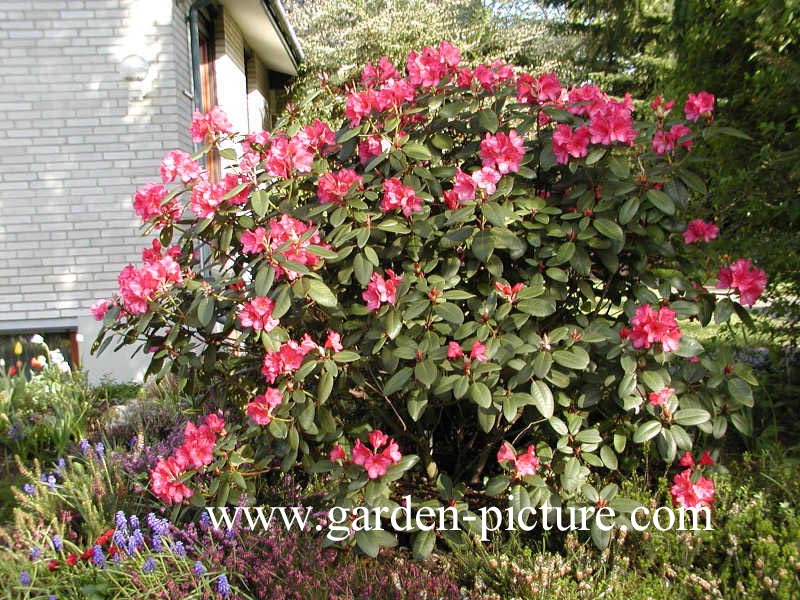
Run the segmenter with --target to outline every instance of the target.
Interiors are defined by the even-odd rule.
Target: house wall
[[[185,16],[189,2],[161,0],[4,0],[0,5],[0,135],[5,147],[0,156],[0,299],[0,332],[48,327],[78,328],[84,364],[94,380],[107,373],[120,380],[141,376],[146,365],[142,359],[132,361],[125,353],[105,353],[97,359],[87,355],[98,326],[87,312],[94,299],[110,296],[116,289],[117,273],[129,262],[138,263],[144,242],[131,202],[134,189],[157,178],[160,159],[170,149],[191,147],[188,129],[192,106],[185,92],[192,88]],[[141,63],[146,60],[142,81],[125,79],[126,68]]]

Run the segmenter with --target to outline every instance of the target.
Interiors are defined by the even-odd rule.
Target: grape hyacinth
[[[85,456],[89,453],[90,444],[88,440],[84,438],[80,440],[79,444],[79,448],[82,454]]]
[[[54,534],[51,539],[54,551],[59,552],[63,551],[63,542],[61,538],[58,534]]]
[[[31,583],[31,578],[29,573],[25,570],[23,570],[20,575],[19,580],[21,585],[25,586],[29,586]]]
[[[23,485],[23,492],[31,496],[33,496],[36,494],[36,490],[33,484],[29,483]]]
[[[148,557],[144,562],[142,568],[142,573],[147,574],[151,574],[155,569],[155,563],[152,557]]]
[[[231,590],[226,574],[219,575],[217,586],[217,590],[219,594],[226,598],[230,596]]]

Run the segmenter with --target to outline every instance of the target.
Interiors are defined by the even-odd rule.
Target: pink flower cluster
[[[91,305],[90,310],[95,320],[102,321],[109,309],[110,309],[114,306],[114,302],[112,300],[104,299],[98,299]]]
[[[312,340],[306,332],[299,342],[292,340],[283,343],[277,351],[268,351],[263,360],[261,373],[271,385],[280,375],[288,375],[299,369],[306,355],[312,351],[318,351],[320,355],[324,355],[324,348],[322,348]]]
[[[665,387],[660,390],[654,391],[649,394],[648,397],[650,404],[655,407],[660,406],[664,406],[670,399],[675,393],[674,389],[669,387]]]
[[[403,215],[408,217],[415,212],[421,211],[423,206],[423,199],[416,195],[415,190],[411,187],[405,185],[397,178],[393,177],[383,181],[382,187],[384,191],[381,202],[381,211],[385,213],[395,210],[400,209]]]
[[[386,474],[389,467],[399,462],[403,457],[395,440],[389,437],[380,430],[373,430],[368,437],[371,448],[362,443],[360,439],[356,440],[352,454],[353,463],[364,467],[369,479],[376,479]]]
[[[191,422],[187,422],[185,427],[182,445],[175,450],[172,455],[165,459],[160,457],[154,469],[150,472],[151,490],[159,499],[169,504],[179,503],[192,496],[193,492],[182,481],[185,472],[192,469],[200,469],[210,464],[213,460],[213,451],[217,440],[217,436],[223,432],[225,421],[216,414],[210,414],[205,417],[204,423],[198,427]]]
[[[714,223],[706,222],[701,219],[696,219],[689,222],[686,230],[682,233],[685,244],[690,244],[702,241],[707,243],[716,238],[719,232],[719,228]]]
[[[479,340],[475,340],[471,347],[469,355],[469,360],[473,360],[477,362],[483,362],[488,360],[488,355],[486,354],[487,346]],[[453,360],[465,357],[464,351],[458,342],[454,341],[449,341],[448,346],[447,355],[448,359]]]
[[[526,286],[521,282],[513,285],[505,284],[499,281],[495,281],[494,284],[495,289],[510,302],[513,303],[517,301],[519,292]]]
[[[243,251],[249,254],[256,254],[265,253],[270,259],[278,277],[285,275],[289,280],[293,281],[302,274],[282,266],[276,260],[276,256],[280,256],[284,260],[293,262],[313,268],[319,264],[321,259],[308,249],[310,245],[315,245],[330,248],[327,244],[323,243],[317,230],[308,237],[307,233],[312,227],[285,214],[278,219],[270,219],[268,230],[263,227],[244,231],[240,238]]]
[[[535,475],[540,464],[540,459],[537,457],[534,445],[529,445],[526,452],[518,455],[512,446],[508,442],[504,442],[497,454],[497,459],[498,463],[508,462],[512,463],[518,477],[532,476]]]
[[[348,193],[353,189],[363,189],[363,177],[357,174],[354,170],[348,168],[344,168],[336,172],[329,172],[322,175],[317,182],[317,197],[321,203],[330,203],[343,204]]]
[[[692,469],[686,469],[673,477],[673,484],[670,489],[673,504],[681,506],[685,508],[698,508],[703,506],[710,507],[714,500],[714,483],[712,479],[701,476],[694,482]]]
[[[195,108],[190,128],[191,135],[194,142],[199,144],[204,142],[208,134],[231,134],[233,127],[224,111],[215,105],[205,115]]]
[[[155,219],[155,229],[159,229],[171,223],[180,217],[182,210],[176,198],[171,199],[168,203],[163,203],[168,193],[167,189],[163,186],[155,183],[148,183],[142,188],[136,191],[134,197],[133,205],[135,213],[140,216],[143,222]]]
[[[429,88],[437,86],[441,80],[456,73],[461,60],[459,50],[446,41],[441,41],[437,48],[424,47],[420,53],[413,51],[408,55],[407,63],[408,81],[415,87]]]
[[[674,150],[677,144],[689,150],[692,148],[693,140],[688,138],[681,142],[680,139],[693,133],[690,128],[682,124],[675,124],[668,131],[658,128],[652,140],[652,149],[656,154],[663,155]]]
[[[687,120],[697,122],[701,116],[709,119],[714,109],[715,98],[713,94],[705,91],[701,91],[696,94],[690,93],[684,106],[684,110]]]
[[[637,307],[631,323],[632,327],[630,334],[634,348],[642,348],[649,349],[652,343],[661,343],[662,349],[666,352],[677,350],[682,333],[675,319],[676,312],[665,306],[656,311],[648,304]]]
[[[226,202],[232,205],[241,205],[247,202],[251,190],[248,186],[232,197],[224,199],[232,190],[243,182],[242,178],[234,173],[228,173],[217,183],[211,182],[205,172],[196,179],[191,191],[190,202],[190,207],[195,216],[200,219],[212,217],[219,206]]]
[[[160,168],[162,183],[169,183],[173,181],[177,178],[184,184],[188,184],[201,176],[202,170],[200,163],[192,159],[188,153],[180,150],[172,150],[166,154],[162,160]]]
[[[133,315],[147,313],[149,303],[158,291],[167,289],[170,284],[182,282],[181,268],[175,259],[181,252],[179,246],[173,246],[164,253],[159,240],[153,240],[152,248],[146,249],[142,252],[143,266],[138,269],[131,264],[127,265],[120,273],[118,277],[119,294],[125,311]]]
[[[536,104],[544,106],[559,102],[562,98],[563,91],[559,80],[556,74],[551,72],[539,75],[538,78],[526,73],[520,74],[517,79],[517,98],[519,102]]]
[[[499,132],[494,135],[487,132],[485,138],[481,141],[479,154],[481,158],[483,167],[494,169],[501,174],[506,174],[510,172],[518,172],[521,160],[524,156],[524,142],[517,132],[512,129],[509,133]]]
[[[282,403],[282,395],[281,391],[275,388],[267,388],[263,394],[255,396],[253,400],[246,405],[246,413],[257,425],[269,425],[273,417],[272,411]]]
[[[720,287],[732,288],[737,290],[739,294],[741,303],[747,306],[752,306],[757,300],[763,292],[767,282],[765,271],[752,265],[751,259],[739,259],[729,266],[721,268],[718,274],[718,280],[717,285]]]
[[[699,466],[715,466],[715,461],[708,450],[704,450],[698,462]],[[679,465],[685,467],[691,467],[695,466],[695,461],[690,451],[686,451],[679,461]]]
[[[257,331],[262,331],[269,332],[280,324],[278,319],[272,318],[272,312],[274,308],[274,301],[268,297],[256,297],[249,301],[244,303],[242,309],[236,314],[242,326],[251,328]]]
[[[367,285],[366,290],[362,293],[362,297],[366,303],[369,310],[373,311],[377,311],[382,304],[395,304],[398,287],[402,281],[402,277],[395,274],[393,270],[387,268],[386,272],[387,278],[385,279],[377,273],[373,273],[370,281]]]

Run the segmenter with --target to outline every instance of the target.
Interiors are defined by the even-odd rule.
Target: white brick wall
[[[97,329],[86,310],[96,298],[107,297],[115,290],[118,271],[129,262],[138,262],[145,243],[130,202],[135,188],[157,179],[160,159],[169,149],[192,147],[188,131],[192,102],[183,92],[192,88],[185,16],[189,2],[164,0],[4,0],[0,5],[0,139],[4,146],[0,161],[0,325],[20,320],[51,319],[79,326],[84,338],[82,352],[85,356]],[[122,74],[122,61],[135,54],[151,63],[144,81],[127,81]],[[105,354],[100,363],[86,363],[98,375],[115,361]]]

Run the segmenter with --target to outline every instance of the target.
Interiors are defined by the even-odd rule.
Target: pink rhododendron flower
[[[473,76],[480,86],[482,88],[488,91],[493,91],[497,85],[508,81],[513,81],[514,77],[513,67],[500,61],[494,61],[491,65],[481,64],[476,67],[473,71]]]
[[[651,109],[655,112],[657,117],[661,119],[665,118],[675,104],[675,100],[668,101],[664,104],[662,98],[659,94],[650,104]]]
[[[332,462],[343,461],[347,459],[347,455],[341,445],[337,444],[332,448],[329,454],[329,460]]]
[[[413,51],[408,55],[407,64],[408,80],[413,85],[427,88],[437,86],[440,81],[448,72],[447,66],[438,52],[429,47],[424,47],[421,53]]]
[[[478,340],[476,340],[473,344],[470,351],[470,359],[480,362],[487,361],[488,357],[486,353],[487,346]]]
[[[242,308],[237,315],[242,326],[251,328],[257,331],[263,331],[268,332],[279,325],[279,320],[272,317],[272,312],[274,308],[274,301],[267,297],[256,297],[251,301],[245,302]]]
[[[305,145],[309,152],[319,154],[323,156],[330,154],[336,150],[337,146],[334,133],[328,125],[318,119],[314,119],[313,123],[304,127],[298,132],[296,136],[299,142]]]
[[[388,141],[383,139],[380,135],[373,134],[364,139],[359,141],[358,148],[359,161],[362,166],[364,166],[373,158],[389,150],[392,147]]]
[[[206,415],[204,424],[214,433],[218,434],[222,432],[225,426],[225,420],[216,414],[212,413]]]
[[[675,319],[675,312],[667,307],[662,307],[656,312],[650,305],[646,304],[638,307],[631,322],[632,326],[631,337],[634,348],[649,348],[654,343],[661,343],[662,349],[666,352],[677,350],[682,333]]]
[[[666,387],[660,390],[651,392],[648,396],[649,401],[652,406],[662,406],[666,404],[669,400],[675,393],[675,390],[672,388]]]
[[[696,482],[692,482],[692,469],[687,469],[673,477],[673,484],[670,489],[670,493],[674,504],[679,505],[685,508],[692,508],[705,506],[709,507],[714,500],[714,485],[713,480],[701,476]]]
[[[691,452],[687,450],[680,459],[678,465],[685,467],[693,467],[695,463]]]
[[[105,315],[110,308],[114,305],[112,301],[107,299],[99,299],[94,302],[90,308],[90,312],[91,312],[95,320],[100,321],[104,319]]]
[[[716,464],[714,460],[711,455],[709,450],[704,450],[698,463],[702,466],[713,466]]]
[[[336,172],[329,172],[322,175],[317,182],[317,196],[321,203],[333,203],[342,204],[352,188],[363,189],[363,178],[352,169],[344,168]]]
[[[167,190],[164,186],[153,183],[149,183],[135,192],[133,204],[135,213],[141,217],[143,222],[158,217],[156,224],[156,230],[177,219],[180,215],[181,209],[176,199],[172,199],[167,204],[162,204],[167,195]]]
[[[690,244],[702,241],[709,242],[717,237],[720,229],[714,224],[709,222],[705,222],[701,219],[696,219],[689,222],[687,228],[683,233],[683,239],[686,244]]]
[[[409,217],[412,213],[422,211],[423,200],[415,192],[413,188],[406,186],[398,179],[394,177],[384,180],[382,185],[384,193],[381,202],[381,208],[382,212],[386,213],[400,208],[404,216]]]
[[[499,131],[495,136],[487,132],[480,144],[480,156],[484,167],[494,168],[501,174],[519,171],[520,162],[524,156],[524,144],[522,139],[516,131],[512,129],[508,134]]]
[[[302,173],[310,173],[313,160],[313,156],[305,142],[302,136],[295,136],[288,140],[284,137],[278,136],[272,138],[265,160],[265,171],[271,176],[283,179],[290,179],[295,172]]]
[[[739,293],[741,304],[748,306],[752,306],[757,300],[763,292],[767,282],[765,271],[754,267],[750,259],[740,259],[727,267],[721,268],[718,274],[718,286],[736,289]]]
[[[257,425],[269,425],[273,417],[272,413],[274,409],[282,403],[282,393],[277,388],[267,388],[264,393],[255,397],[251,402],[246,405],[246,413]]]
[[[495,281],[494,284],[495,289],[501,294],[506,297],[509,301],[513,303],[517,301],[517,297],[520,291],[525,287],[523,283],[518,283],[512,286],[508,284],[501,283],[500,281]]]
[[[319,351],[320,355],[324,355],[324,350],[312,340],[308,334],[304,334],[299,343],[298,341],[290,340],[282,344],[277,351],[268,351],[263,360],[261,372],[269,383],[274,383],[278,376],[292,373],[300,367],[306,355],[313,350]]]
[[[659,128],[654,135],[652,142],[652,149],[657,154],[662,155],[673,150],[678,143],[690,151],[694,140],[690,139],[679,142],[681,138],[692,133],[690,129],[684,125],[677,124],[672,126],[668,132]]]
[[[520,103],[535,103],[543,105],[554,102],[560,99],[562,94],[562,89],[558,78],[555,73],[545,73],[536,78],[528,74],[521,74],[517,79],[517,98]]]
[[[614,142],[625,143],[632,146],[636,138],[636,132],[634,128],[630,109],[622,103],[614,101],[609,101],[602,103],[598,103],[590,110],[591,118],[588,128],[591,143],[606,145],[610,145]]]
[[[402,281],[402,277],[397,275],[390,269],[386,269],[387,278],[385,279],[377,273],[373,273],[365,291],[361,295],[367,304],[367,308],[372,311],[377,311],[382,304],[394,304],[396,301],[397,288]]]
[[[202,114],[199,110],[195,109],[193,115],[190,131],[192,138],[195,143],[204,143],[207,133],[218,134],[216,133],[230,134],[232,131],[232,125],[224,111],[215,105],[206,114]]]
[[[525,453],[517,455],[512,446],[508,442],[504,442],[497,454],[497,459],[498,463],[507,462],[512,462],[515,470],[518,476],[522,477],[535,475],[540,464],[540,459],[536,456],[535,445],[529,445]]]
[[[176,458],[172,456],[166,459],[159,459],[154,469],[150,472],[151,486],[151,491],[161,500],[169,504],[181,503],[185,499],[191,497],[193,493],[181,480],[185,467],[181,465]]]
[[[187,421],[184,432],[183,444],[176,450],[174,455],[180,464],[185,465],[185,468],[199,469],[209,464],[213,461],[213,451],[216,441],[216,436],[209,426],[204,424],[198,427]]]
[[[454,341],[448,342],[447,358],[453,360],[464,356],[463,350],[458,342]]]
[[[460,201],[457,193],[453,190],[447,190],[443,192],[443,200],[448,209],[455,210],[461,206],[461,201]]]
[[[266,229],[263,227],[258,227],[254,230],[245,230],[241,235],[240,240],[243,252],[250,254],[258,254],[266,251],[270,248],[269,240],[269,236]]]
[[[368,88],[378,87],[390,80],[400,79],[400,76],[394,64],[385,56],[381,56],[376,66],[373,66],[371,62],[366,63],[362,71],[361,80],[364,86]]]
[[[477,187],[485,192],[489,195],[493,194],[496,190],[496,185],[502,177],[502,174],[490,167],[482,167],[481,169],[473,172],[472,177]]]
[[[198,161],[192,160],[189,154],[180,150],[172,150],[166,154],[161,163],[160,170],[163,183],[168,183],[174,181],[176,177],[183,183],[187,184],[199,177],[203,169]]]
[[[568,124],[557,124],[553,133],[553,152],[559,164],[567,164],[570,157],[576,158],[585,157],[588,152],[588,146],[590,138],[589,130],[586,126],[582,126],[574,131]]]
[[[457,168],[453,186],[453,190],[457,195],[459,203],[463,203],[474,199],[477,186],[476,181],[469,175],[465,173],[459,168]]]
[[[710,116],[714,109],[715,98],[713,94],[705,91],[702,91],[697,94],[689,93],[684,108],[686,119],[695,122],[702,116]]]
[[[274,259],[275,255],[281,255],[287,260],[312,268],[319,265],[321,258],[309,250],[309,246],[314,245],[330,248],[328,244],[324,243],[317,230],[308,237],[310,226],[285,214],[278,220],[273,219],[269,220],[269,230],[259,226],[254,230],[245,230],[240,237],[243,252],[250,254],[266,253],[271,259],[277,277],[286,276],[291,282],[302,275],[279,264]]]
[[[329,330],[327,336],[324,346],[325,349],[331,349],[334,353],[339,352],[344,349],[341,343],[341,335],[335,331]]]
[[[205,219],[214,215],[217,207],[221,204],[224,193],[224,189],[219,184],[213,183],[208,180],[207,175],[203,174],[196,182],[192,189],[190,199],[190,207],[194,215],[199,219]]]
[[[389,467],[399,462],[402,457],[397,443],[379,430],[373,430],[369,435],[370,448],[357,439],[353,449],[353,463],[364,467],[370,479],[376,479],[386,474]]]

